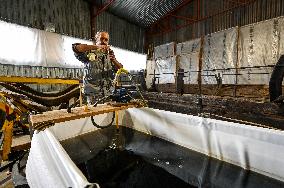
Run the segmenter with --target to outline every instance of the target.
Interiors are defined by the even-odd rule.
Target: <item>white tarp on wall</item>
[[[284,34],[284,27],[280,24],[283,24],[283,18],[277,18],[257,23],[246,26],[240,28],[239,45],[239,67],[251,67],[260,66],[275,65],[279,58],[282,53],[283,55],[284,49],[280,46],[284,46],[282,44],[281,38]],[[262,68],[241,69],[239,74],[243,74],[238,77],[238,84],[264,84],[268,86],[271,75],[273,68],[265,67],[260,67]]]
[[[1,21],[0,22],[0,39],[1,43],[0,48],[1,53],[0,58],[0,64],[15,65],[25,65],[32,66],[53,67],[76,68],[82,68],[84,64],[77,60],[72,49],[72,43],[94,44],[92,41],[75,38],[48,32],[41,30],[26,27]],[[133,52],[111,46],[111,48],[114,52],[118,61],[124,65],[127,70],[140,70],[146,68],[146,55]],[[10,72],[8,71],[0,70],[2,72]]]
[[[283,43],[284,39],[284,17],[279,17],[281,18],[275,18],[275,20],[278,20],[278,26],[276,27],[279,27],[279,44],[278,57],[280,58],[281,55],[284,55],[284,41]],[[275,36],[277,36],[276,33]]]
[[[176,53],[177,55],[188,54],[192,53],[199,52],[200,48],[200,38],[196,38],[198,39],[195,39],[188,41],[180,43],[177,44],[176,49]]]
[[[183,75],[185,76],[184,81],[185,84],[197,84],[198,74],[199,57],[200,45],[200,38],[177,44],[177,55],[180,55],[180,61],[178,66],[180,69],[184,69],[184,72],[187,72]]]
[[[163,84],[171,83],[175,83],[176,65],[176,58],[174,55],[173,57],[163,58],[156,59],[156,70],[155,72],[160,75],[156,75],[160,78],[156,80],[156,83]]]
[[[155,59],[160,58],[166,58],[172,56],[176,55],[175,54],[175,43],[173,42],[165,44],[155,47],[154,50],[154,55]]]
[[[202,71],[203,69],[202,76],[202,84],[217,84],[215,76],[219,74],[222,79],[223,84],[235,84],[235,69],[227,70],[221,70],[211,71],[214,69],[218,69],[235,68],[237,57],[237,28],[232,28],[227,30],[215,33],[205,36],[204,41],[204,49],[203,58]]]
[[[77,39],[61,35],[54,33],[47,32],[42,30],[34,29],[9,23],[0,20],[0,40],[3,45],[0,46],[1,55],[0,56],[0,64],[27,65],[33,66],[56,67],[67,67],[71,68],[79,67],[83,67],[82,63],[81,63],[75,58],[72,50],[71,43],[74,41],[78,42],[91,44],[92,42],[87,40]],[[71,57],[70,54],[74,56]]]
[[[184,69],[185,74],[183,75],[185,76],[184,81],[185,84],[197,84],[198,82],[198,72],[199,56],[199,52],[195,52],[188,54],[184,54],[180,56],[180,62],[179,67],[180,69]]]
[[[205,37],[204,44],[202,82],[204,84],[217,84],[215,76],[216,75],[220,74],[223,84],[235,84],[236,82],[235,70],[234,69],[238,61],[239,73],[237,83],[240,84],[264,84],[268,86],[273,67],[245,68],[243,67],[249,67],[275,65],[278,60],[284,53],[284,17],[280,17],[269,20],[241,27],[240,27],[238,46],[237,48],[238,33],[238,29],[237,27],[211,34]],[[201,39],[196,39],[186,42],[177,44],[177,55],[181,55],[181,62],[180,66],[187,71],[189,70],[190,62],[193,62],[193,71],[195,71],[195,63],[198,58],[197,53],[192,55],[191,51],[193,46],[198,46],[196,45],[192,45]],[[159,58],[167,56],[172,53],[172,47],[169,47],[174,43],[170,43],[171,45],[168,44],[159,46],[155,48]],[[184,79],[186,83],[195,83],[197,75],[192,75]],[[225,70],[207,71],[205,70],[220,69],[225,69],[227,68],[234,68],[230,70]]]
[[[156,68],[156,62],[153,60],[147,60],[146,69],[147,70],[146,73],[147,71],[146,80],[145,78],[147,88],[150,88],[154,77],[154,71]]]

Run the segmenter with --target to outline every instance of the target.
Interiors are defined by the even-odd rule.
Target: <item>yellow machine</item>
[[[15,122],[19,120],[19,113],[18,111],[13,109],[11,103],[10,105],[4,93],[1,93],[0,96],[0,109],[2,116],[1,127],[1,138],[2,156],[2,160],[8,160],[8,154],[9,154],[11,150],[13,131],[13,129]]]
[[[44,106],[40,106],[32,104],[33,99],[36,99],[44,101],[48,104],[53,104],[53,101],[63,101],[58,97],[54,96],[50,97],[42,97],[35,94],[30,93],[30,91],[25,89],[22,85],[17,85],[17,83],[24,83],[47,84],[69,84],[74,85],[74,89],[68,92],[70,93],[74,92],[79,93],[79,80],[48,79],[42,78],[34,78],[12,77],[5,77],[1,76],[0,81],[1,85],[7,89],[16,93],[20,92],[19,93],[23,95],[31,95],[31,101],[27,101],[23,99],[17,94],[12,94],[5,92],[0,92],[0,133],[1,137],[0,141],[1,151],[2,151],[1,156],[2,159],[0,161],[4,161],[8,160],[8,155],[11,151],[12,142],[13,134],[15,128],[20,128],[21,132],[29,133],[29,126],[28,117],[31,112],[41,113],[47,110]]]
[[[2,152],[2,160],[8,160],[8,155],[11,151],[12,141],[14,128],[20,128],[28,132],[29,126],[28,118],[30,114],[39,114],[31,117],[41,117],[52,112],[45,112],[51,110],[53,106],[57,106],[64,102],[68,102],[72,97],[76,98],[80,101],[80,106],[82,106],[82,101],[81,88],[79,84],[79,80],[46,79],[42,78],[30,78],[8,77],[0,77],[0,84],[7,89],[18,94],[11,94],[4,92],[0,92],[0,116],[2,113],[2,119],[0,119],[1,137],[0,141]],[[119,82],[118,79],[121,74],[126,74],[132,81],[132,77],[127,70],[122,68],[117,71],[114,82],[116,87],[115,92],[110,95],[111,96],[104,97],[116,102],[120,106],[109,105],[104,107],[101,111],[94,106],[95,110],[89,112],[85,110],[78,112],[79,114],[71,118],[81,118],[81,116],[91,116],[112,111],[116,115],[118,110],[134,107],[138,107],[147,106],[147,103],[143,97],[137,85],[135,83],[136,92],[140,97],[140,99],[134,98],[128,90],[124,88]],[[53,83],[74,85],[61,92],[49,94],[44,94],[33,90],[22,83],[48,84]],[[44,118],[39,120],[42,123],[32,123],[34,129],[41,130],[53,125],[55,123],[55,119],[45,121]],[[63,110],[64,115],[60,116],[58,121],[65,121],[65,119],[59,119],[66,116],[70,117],[71,109],[72,104],[68,109],[69,114]],[[29,98],[30,102],[29,102],[19,97],[22,95]],[[105,126],[100,126],[93,122],[94,125],[100,128],[105,128]],[[31,102],[37,102],[38,106]],[[116,122],[118,121],[116,117]]]

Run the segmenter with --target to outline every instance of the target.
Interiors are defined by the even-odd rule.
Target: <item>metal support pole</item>
[[[34,132],[31,121],[30,120],[30,116],[34,114],[32,113],[30,113],[28,117],[29,126],[30,140],[32,140],[33,134]]]
[[[233,97],[236,97],[237,96],[237,92],[238,78],[239,71],[238,67],[239,63],[238,64],[239,58],[239,40],[240,32],[240,28],[238,25],[237,30],[237,45],[236,43],[237,47],[237,53],[236,51],[237,55],[236,53],[237,58],[236,56],[235,72],[235,81],[233,93]]]

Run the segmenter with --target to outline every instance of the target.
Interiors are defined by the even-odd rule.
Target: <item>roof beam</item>
[[[199,22],[215,16],[224,14],[237,8],[244,7],[251,4],[255,2],[257,0],[247,0],[246,3],[239,4],[232,7],[228,8],[224,10],[221,10],[218,12],[207,16],[201,17],[198,19],[197,19],[194,21],[181,25],[177,25],[173,28],[169,29],[166,31],[151,33],[148,32],[147,35],[149,37],[151,37],[165,34],[171,32],[176,31],[182,28],[187,27],[187,26],[197,22]]]
[[[154,25],[158,22],[169,16],[173,14],[177,11],[179,10],[194,0],[182,0],[184,1],[173,10],[169,12],[165,15],[163,16],[158,20],[153,23],[152,23],[150,27]]]
[[[108,2],[99,9],[97,11],[95,15],[93,16],[96,17],[103,12],[108,8],[109,8],[109,6],[116,0],[109,0]]]
[[[194,19],[182,16],[175,15],[171,14],[168,14],[168,16],[175,17],[176,18],[185,20],[190,21],[197,21]]]

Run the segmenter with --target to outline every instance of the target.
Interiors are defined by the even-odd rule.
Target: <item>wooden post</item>
[[[199,107],[199,113],[202,113],[203,109],[202,104],[202,73],[201,75],[202,71],[202,68],[203,54],[204,37],[205,36],[201,36],[200,46],[199,57],[199,62],[198,67],[199,65],[198,76],[198,93],[199,97],[198,101]]]
[[[183,77],[181,77],[180,68],[180,55],[176,55],[176,77],[175,81],[176,85],[176,92],[177,94],[181,94],[182,95],[183,91],[182,93],[183,89],[183,85],[182,81]]]
[[[236,53],[237,58],[236,56],[235,71],[235,81],[233,93],[233,97],[236,97],[237,95],[237,90],[238,80],[239,68],[238,70],[239,62],[238,64],[239,58],[239,42],[240,32],[240,28],[241,27],[237,26],[237,53],[236,51],[237,55]]]

